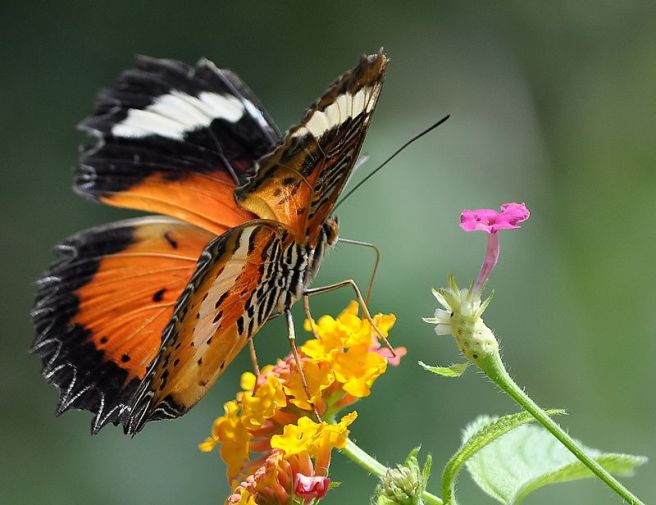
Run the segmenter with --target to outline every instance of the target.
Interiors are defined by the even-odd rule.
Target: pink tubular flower
[[[461,213],[460,226],[464,231],[485,231],[488,235],[488,244],[485,258],[482,265],[481,270],[473,288],[473,292],[480,292],[497,262],[500,251],[500,247],[497,232],[504,229],[520,229],[519,223],[526,221],[531,214],[524,203],[509,202],[501,205],[501,212],[490,209],[465,210]]]
[[[512,202],[501,204],[501,212],[490,209],[465,210],[461,213],[460,226],[465,231],[484,231],[490,234],[494,234],[498,231],[504,229],[519,229],[518,223],[525,221],[529,218],[530,213],[524,203],[519,204]]]

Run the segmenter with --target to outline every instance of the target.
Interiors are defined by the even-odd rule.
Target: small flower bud
[[[295,495],[305,500],[320,500],[325,496],[330,486],[331,478],[320,476],[308,476],[298,473],[296,475],[294,491]]]
[[[423,505],[422,495],[425,489],[430,470],[431,460],[429,455],[423,470],[420,467],[416,456],[418,452],[419,448],[415,448],[409,455],[404,463],[393,469],[388,469],[386,475],[382,479],[377,489],[377,493],[374,503],[377,505]]]
[[[454,336],[461,351],[470,361],[475,361],[480,357],[498,351],[498,344],[493,333],[484,323],[482,315],[491,301],[492,295],[482,302],[480,298],[480,292],[470,289],[459,289],[453,277],[449,276],[449,289],[434,290],[434,294],[438,302],[442,307],[437,309],[434,318],[424,318],[425,321],[436,325],[435,330],[438,335],[450,334]]]

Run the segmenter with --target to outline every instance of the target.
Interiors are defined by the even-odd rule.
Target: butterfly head
[[[305,248],[309,247],[310,251],[310,256],[308,259],[308,267],[303,278],[298,295],[299,297],[304,288],[308,286],[317,274],[323,258],[328,250],[332,249],[337,243],[339,235],[339,219],[335,216],[331,216],[326,219],[322,225],[315,242],[302,246]]]
[[[340,229],[339,224],[339,220],[337,216],[332,216],[327,219],[323,225],[323,232],[325,237],[325,241],[328,247],[333,247],[337,243]]]

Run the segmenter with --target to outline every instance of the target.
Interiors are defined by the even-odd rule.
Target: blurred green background
[[[430,288],[445,285],[449,271],[464,283],[476,276],[485,247],[484,235],[462,233],[457,225],[461,208],[494,207],[508,200],[526,201],[533,215],[521,232],[503,233],[501,261],[490,282],[497,295],[486,319],[500,337],[509,369],[541,405],[568,409],[562,424],[589,446],[656,457],[655,276],[656,158],[656,3],[652,2],[456,2],[180,2],[161,0],[157,2],[3,2],[0,11],[0,107],[2,305],[0,499],[2,504],[218,504],[227,496],[224,468],[218,457],[196,450],[225,400],[234,395],[240,372],[251,365],[243,355],[197,409],[175,422],[154,423],[132,440],[111,426],[94,438],[89,435],[90,414],[76,411],[55,419],[56,392],[40,377],[38,360],[26,352],[33,336],[28,314],[35,280],[52,259],[50,247],[73,231],[136,214],[90,204],[70,192],[71,172],[82,136],[73,126],[90,112],[96,90],[107,85],[140,53],[194,62],[202,55],[236,71],[253,88],[283,129],[290,125],[338,74],[355,64],[360,54],[384,46],[391,59],[386,85],[364,150],[372,157],[355,178],[360,178],[411,136],[446,113],[454,115],[448,123],[403,154],[339,210],[343,236],[378,243],[384,254],[371,309],[399,315],[392,339],[411,350],[401,367],[389,371],[376,385],[373,395],[356,406],[361,416],[353,428],[354,439],[385,463],[396,463],[417,443],[433,454],[436,472],[430,488],[437,492],[441,466],[458,445],[461,427],[480,413],[502,415],[517,408],[473,369],[460,380],[440,379],[421,371],[415,361],[444,364],[460,360],[453,339],[437,336],[419,319],[435,310]],[[540,490],[525,503],[619,504],[619,500],[598,481],[589,481]],[[340,455],[335,455],[332,476],[344,482],[325,502],[365,504],[376,482]],[[353,277],[365,284],[370,264],[369,252],[343,245],[325,261],[318,284]],[[283,324],[275,320],[256,339],[262,358],[272,360],[288,351]],[[646,502],[656,502],[653,462],[626,483]],[[323,296],[314,301],[314,314],[335,313],[348,303],[348,292]],[[460,482],[461,503],[492,504],[465,475]]]

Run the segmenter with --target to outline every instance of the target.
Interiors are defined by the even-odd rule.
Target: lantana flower
[[[233,491],[225,503],[247,505],[304,504],[314,503],[323,498],[330,486],[329,469],[332,449],[345,447],[349,431],[348,427],[357,417],[356,411],[345,415],[338,422],[334,421],[338,413],[371,393],[372,383],[386,371],[388,364],[396,365],[406,352],[404,347],[395,348],[393,354],[389,349],[381,347],[374,329],[367,319],[358,317],[358,302],[352,302],[338,317],[324,316],[317,321],[306,321],[305,328],[316,336],[299,347],[299,356],[309,391],[309,399],[292,354],[276,363],[262,368],[259,378],[248,371],[242,375],[240,392],[224,405],[224,415],[214,421],[211,434],[198,448],[207,453],[218,447],[221,456],[227,466],[227,475]],[[396,321],[394,316],[378,314],[373,319],[375,325],[385,337]],[[315,412],[321,416],[321,422],[315,418]]]

